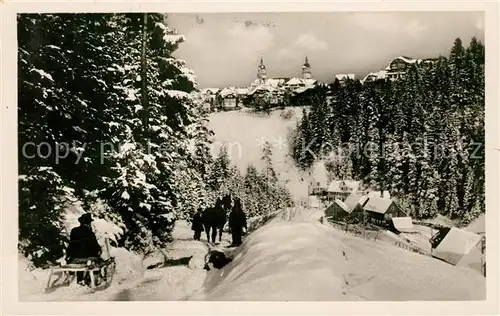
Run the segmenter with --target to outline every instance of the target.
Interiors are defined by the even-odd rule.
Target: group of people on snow
[[[217,200],[214,207],[198,210],[192,220],[192,228],[195,240],[200,240],[202,232],[205,229],[207,236],[207,240],[211,241],[209,231],[212,230],[212,242],[215,242],[217,231],[219,234],[219,242],[221,239],[222,231],[228,219],[229,232],[232,236],[232,248],[241,245],[242,241],[242,237],[245,233],[247,228],[247,219],[239,198],[233,198],[231,203],[231,195]],[[65,261],[74,264],[84,264],[90,261],[94,263],[102,262],[101,255],[102,251],[91,225],[93,221],[92,217],[90,213],[86,213],[78,218],[80,226],[71,229],[69,245],[66,252]],[[90,281],[88,274],[84,277],[84,272],[77,272],[77,283],[83,285],[88,285]],[[230,210],[229,216],[226,214]]]
[[[214,207],[203,208],[199,208],[192,218],[192,229],[194,232],[194,240],[200,240],[202,232],[205,230],[208,242],[209,241],[215,242],[218,228],[219,236],[219,240],[221,242],[222,230],[228,220],[229,233],[232,235],[232,243],[229,247],[236,247],[242,244],[242,237],[246,231],[247,227],[247,219],[240,200],[239,198],[233,198],[233,204],[230,211],[229,216],[227,216],[228,204],[223,202],[226,197],[217,200]],[[212,236],[210,236],[210,230],[212,230]]]

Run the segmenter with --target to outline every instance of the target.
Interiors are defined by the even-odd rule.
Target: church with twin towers
[[[307,55],[300,69],[302,76],[292,77],[269,77],[263,56],[260,58],[260,62],[257,67],[257,78],[250,83],[248,87],[226,87],[222,89],[212,88],[206,88],[201,91],[202,98],[213,108],[218,108],[224,110],[236,109],[240,107],[244,99],[261,97],[265,95],[268,102],[274,105],[279,104],[283,99],[287,90],[291,95],[301,95],[321,84],[317,80],[313,78],[310,64]]]
[[[311,64],[310,65],[307,55],[301,68],[301,77],[294,77],[290,78],[280,77],[268,77],[267,69],[262,56],[260,62],[258,66],[257,73],[257,78],[250,85],[250,90],[257,87],[261,85],[267,85],[275,87],[281,86],[290,87],[296,87],[314,85],[317,81],[312,77]]]

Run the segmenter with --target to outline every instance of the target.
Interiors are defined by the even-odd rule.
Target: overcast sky
[[[391,59],[400,55],[415,57],[435,57],[448,54],[456,37],[460,37],[466,46],[474,35],[484,43],[484,15],[480,12],[392,12],[370,13],[356,12],[349,13],[213,13],[191,14],[168,14],[168,25],[187,37],[174,55],[185,60],[197,75],[200,88],[213,87],[238,86],[245,87],[256,78],[257,65],[262,56],[267,67],[268,77],[285,77],[300,76],[304,57],[308,56],[314,78],[327,82],[332,81],[336,73],[355,73],[357,77],[385,68]]]

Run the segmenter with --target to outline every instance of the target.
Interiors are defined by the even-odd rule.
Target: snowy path
[[[204,257],[208,250],[206,241],[195,241],[192,237],[192,232],[187,222],[178,220],[173,233],[174,240],[166,250],[168,258],[174,260],[193,256],[191,266],[185,265],[180,265],[148,270],[144,268],[141,258],[135,257],[130,253],[121,249],[113,249],[112,251],[117,260],[117,270],[111,286],[107,289],[93,293],[86,288],[74,284],[57,288],[50,293],[44,293],[44,287],[48,277],[48,270],[36,270],[31,273],[21,273],[19,284],[20,288],[20,300],[25,301],[93,301],[97,300],[120,301],[138,300],[142,301],[181,300],[201,289],[208,273],[203,269]],[[229,244],[228,235],[224,232],[222,245]]]
[[[191,298],[196,299],[223,301],[245,300],[276,301],[344,301],[359,300],[382,301],[455,300],[478,300],[485,299],[485,277],[470,269],[456,267],[432,258],[401,249],[384,243],[379,243],[350,235],[318,222],[323,212],[318,210],[293,210],[277,218],[251,234],[237,252],[233,262],[220,271],[210,274],[205,283],[205,293]]]
[[[146,270],[143,278],[134,288],[126,289],[115,295],[112,300],[166,301],[173,300],[180,300],[200,289],[206,277],[206,272],[200,263],[192,268],[186,265],[173,266],[150,270]],[[205,243],[193,240],[192,232],[187,222],[183,221],[177,221],[173,234],[174,240],[166,250],[169,259],[178,259],[194,256],[194,260],[201,263],[208,249]]]
[[[242,246],[234,250],[234,260],[222,270],[203,271],[203,259],[208,249],[206,243],[192,240],[191,231],[185,221],[178,222],[174,231],[175,240],[166,251],[170,260],[194,256],[189,266],[181,265],[149,270],[142,268],[142,259],[133,257],[123,249],[114,249],[119,265],[112,286],[106,290],[90,294],[87,290],[76,285],[59,288],[48,294],[42,294],[47,277],[46,271],[37,271],[28,275],[22,272],[20,279],[22,301],[85,301],[100,300],[123,301],[213,300],[224,301],[238,300],[339,301],[362,300],[382,301],[429,300],[480,300],[485,298],[485,278],[473,270],[455,267],[435,259],[398,248],[385,243],[379,243],[350,235],[319,222],[323,212],[319,210],[292,209],[281,214],[246,237]],[[228,235],[224,234],[223,245],[229,244]]]

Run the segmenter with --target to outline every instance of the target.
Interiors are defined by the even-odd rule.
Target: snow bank
[[[233,261],[221,271],[214,271],[207,282],[207,293],[205,299],[210,300],[260,300],[264,301],[277,300],[347,300],[346,296],[343,292],[344,282],[343,275],[346,270],[346,262],[340,246],[334,239],[330,238],[327,230],[321,225],[308,222],[292,222],[281,220],[274,221],[260,228],[248,237],[236,255]],[[319,242],[311,245],[311,241]]]
[[[191,300],[257,300],[320,301],[361,300],[384,301],[439,300],[485,300],[485,279],[470,269],[455,267],[431,257],[418,254],[396,247],[384,242],[377,242],[356,237],[322,224],[318,220],[321,211],[303,210],[299,212],[293,212],[288,220],[278,217],[249,235],[242,246],[236,250],[235,259],[222,270],[210,271],[204,286],[206,292],[190,297]]]
[[[47,282],[48,274],[44,270],[40,269],[35,269],[29,261],[29,260],[21,255],[19,255],[18,260],[18,272],[19,296],[20,298],[27,297],[44,292],[44,282]]]
[[[113,277],[113,282],[117,282],[117,284],[121,284],[123,282],[128,280],[140,278],[144,274],[145,270],[143,266],[142,258],[138,255],[131,252],[123,248],[116,248],[112,247],[110,251],[111,256],[115,258],[116,264],[116,269],[115,274]]]

